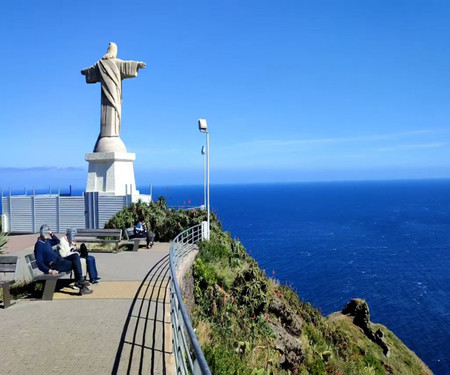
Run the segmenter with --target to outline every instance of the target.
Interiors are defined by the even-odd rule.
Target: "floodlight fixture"
[[[208,133],[207,132],[207,123],[206,119],[199,119],[198,122],[198,124],[200,132]]]

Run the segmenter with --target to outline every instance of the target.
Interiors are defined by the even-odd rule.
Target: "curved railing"
[[[171,277],[170,282],[171,304],[171,316],[173,343],[173,350],[175,357],[177,370],[177,374],[211,374],[208,366],[192,326],[189,315],[183,302],[180,289],[177,278],[177,271],[180,265],[183,261],[192,251],[197,249],[196,243],[205,238],[203,231],[204,225],[200,224],[188,229],[180,234],[173,240],[170,250],[170,267]]]

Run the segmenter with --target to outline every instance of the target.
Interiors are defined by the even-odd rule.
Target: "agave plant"
[[[4,246],[6,245],[7,241],[7,234],[2,232],[0,232],[0,254],[3,253]]]

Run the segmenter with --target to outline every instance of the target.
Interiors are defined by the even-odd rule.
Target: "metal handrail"
[[[171,298],[171,314],[173,350],[177,369],[177,374],[203,374],[210,375],[211,373],[194,331],[186,308],[183,301],[179,285],[177,279],[177,271],[180,264],[188,254],[197,248],[195,244],[206,237],[202,230],[205,225],[199,224],[188,229],[178,235],[173,241],[170,248],[170,266],[171,278],[170,282]]]

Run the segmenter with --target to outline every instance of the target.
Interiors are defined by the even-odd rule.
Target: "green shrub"
[[[138,220],[144,221],[148,229],[155,233],[155,240],[165,242],[170,241],[183,231],[195,225],[199,224],[207,219],[207,214],[204,210],[194,209],[196,210],[174,209],[168,208],[164,197],[159,197],[156,202],[147,203],[140,201],[133,203],[129,206],[125,207],[115,215],[105,224],[105,228],[120,229],[124,230],[127,228],[134,227]],[[213,215],[210,217],[215,228],[221,225],[214,221]]]
[[[242,356],[235,352],[237,351],[232,347],[228,347],[224,345],[220,345],[216,347],[210,345],[206,345],[203,349],[205,356],[211,371],[214,374],[220,375],[241,374],[252,374],[252,370],[246,367],[242,360]]]
[[[382,365],[378,359],[372,355],[368,354],[367,354],[363,356],[363,360],[365,367],[371,368],[373,370],[376,375],[381,375],[385,374],[385,372]]]

